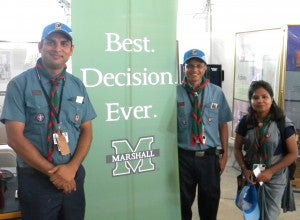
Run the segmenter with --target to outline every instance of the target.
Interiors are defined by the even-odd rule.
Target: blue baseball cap
[[[205,55],[204,52],[200,51],[202,50],[196,49],[190,49],[192,50],[187,50],[189,51],[185,52],[184,56],[183,63],[184,64],[188,61],[193,58],[197,58],[201,60],[202,62],[206,63]]]
[[[65,35],[68,39],[72,41],[72,32],[71,28],[64,24],[59,22],[55,22],[45,27],[43,31],[41,40],[43,40],[47,38],[50,35],[54,33],[61,33]]]
[[[260,216],[260,212],[258,202],[258,195],[257,190],[254,185],[246,184],[237,196],[236,199],[236,205],[239,209],[243,211],[244,219],[247,220],[258,220]]]

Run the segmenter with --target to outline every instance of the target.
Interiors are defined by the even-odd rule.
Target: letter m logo
[[[122,140],[118,140],[112,141],[112,146],[115,150],[115,155],[110,155],[110,162],[115,163],[115,167],[113,170],[113,176],[128,175],[128,174],[145,172],[154,170],[155,166],[152,161],[152,157],[146,157],[140,156],[147,152],[152,150],[151,146],[154,141],[154,137],[143,137],[138,140],[137,146],[132,146],[126,139]]]

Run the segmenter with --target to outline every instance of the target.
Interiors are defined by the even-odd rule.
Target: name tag
[[[212,103],[211,105],[211,109],[218,109],[218,103]]]
[[[76,103],[82,104],[83,102],[84,97],[82,96],[77,96],[76,99]]]

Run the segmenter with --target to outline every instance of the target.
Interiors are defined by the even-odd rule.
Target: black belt
[[[179,153],[180,153],[191,156],[196,157],[201,157],[211,155],[215,155],[219,156],[223,155],[224,151],[223,149],[220,149],[216,147],[212,148],[209,148],[205,150],[201,151],[197,151],[187,150],[180,148],[179,149]]]

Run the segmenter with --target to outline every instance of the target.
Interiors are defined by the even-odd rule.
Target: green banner
[[[164,219],[180,219],[180,207],[178,173],[176,111],[177,56],[176,41],[176,25],[177,1],[171,0],[128,0],[106,1],[92,0],[80,1],[72,0],[72,26],[74,38],[75,50],[72,60],[73,74],[81,78],[86,86],[92,102],[97,112],[98,118],[93,122],[94,138],[92,147],[84,163],[87,173],[85,186],[87,203],[86,220],[104,219],[141,220]]]

